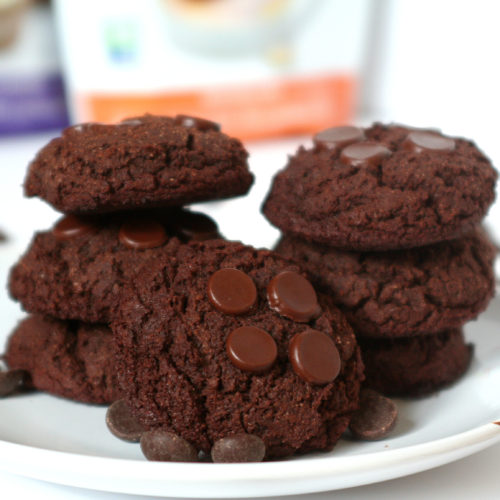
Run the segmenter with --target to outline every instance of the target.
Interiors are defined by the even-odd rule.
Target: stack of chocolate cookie
[[[214,222],[178,207],[191,202],[240,195],[253,183],[241,142],[223,135],[213,123],[189,117],[165,118],[147,116],[113,125],[82,125],[70,128],[40,151],[30,167],[26,183],[26,194],[40,196],[66,214],[51,230],[36,234],[30,247],[10,273],[10,292],[32,316],[22,322],[11,336],[5,357],[11,370],[27,370],[34,387],[82,402],[114,402],[108,413],[108,426],[118,437],[140,441],[145,456],[154,460],[196,460],[200,451],[218,461],[252,461],[332,448],[344,431],[358,405],[364,367],[352,328],[330,298],[317,293],[296,265],[274,253],[219,239]]]
[[[369,128],[345,127],[331,128],[317,134],[312,149],[301,147],[275,179],[262,211],[284,233],[277,247],[278,252],[300,264],[317,288],[331,296],[353,325],[362,349],[366,370],[366,384],[386,394],[408,396],[425,394],[451,383],[464,373],[470,363],[472,348],[464,342],[462,326],[485,309],[494,292],[493,260],[495,252],[480,224],[494,198],[494,190],[497,174],[486,157],[468,140],[447,137],[436,131],[376,124]]]
[[[180,245],[190,240],[202,240],[220,237],[217,226],[209,217],[180,208],[184,204],[245,194],[254,180],[247,167],[247,153],[240,142],[221,133],[217,124],[204,120],[181,116],[170,118],[148,115],[123,121],[117,125],[83,124],[68,128],[40,151],[30,165],[25,183],[25,195],[40,197],[65,214],[51,230],[37,233],[26,253],[11,271],[9,289],[13,298],[20,301],[26,311],[35,314],[21,323],[10,338],[6,356],[9,367],[29,371],[33,387],[83,402],[101,403],[114,401],[119,391],[114,363],[112,334],[108,326],[119,304],[122,289],[140,266],[156,260],[160,254],[175,252]]]

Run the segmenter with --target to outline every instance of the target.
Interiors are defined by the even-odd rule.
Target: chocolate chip
[[[268,285],[267,290],[269,304],[270,308],[276,311],[281,315],[298,322],[307,322],[321,313],[315,290],[309,281],[299,274],[291,271],[284,271],[275,276]]]
[[[131,118],[129,119],[125,119],[118,123],[118,125],[138,126],[144,123],[141,119],[135,118]]]
[[[172,232],[184,242],[191,241],[202,241],[219,238],[221,237],[216,223],[211,218],[204,214],[196,212],[192,212],[185,210],[180,210],[172,214],[169,225],[172,229]]]
[[[419,153],[426,150],[429,151],[451,151],[455,149],[455,143],[454,139],[447,137],[435,132],[425,131],[412,131],[407,137],[403,144],[405,149]]]
[[[250,310],[256,302],[257,298],[257,291],[253,280],[245,273],[237,269],[231,268],[224,268],[214,273],[211,277],[208,284],[208,296],[211,303],[219,310],[227,314],[242,314]]]
[[[130,248],[137,249],[145,249],[158,247],[164,244],[168,238],[164,226],[158,222],[153,220],[133,219],[123,224],[119,232],[119,238],[120,242]]]
[[[289,356],[293,369],[301,378],[307,382],[315,384],[325,384],[333,381],[338,375],[340,371],[341,363],[339,352],[334,342],[328,335],[316,330],[309,329],[294,336],[289,345]]]
[[[15,392],[20,389],[22,389],[28,376],[27,372],[19,369],[14,369],[16,370],[0,371],[0,397],[4,397],[9,395]]]
[[[349,426],[352,434],[359,439],[368,440],[375,440],[383,438],[394,428],[397,418],[398,411],[394,402],[375,391],[370,389],[362,389],[360,396],[360,408],[352,416]]]
[[[193,462],[198,461],[198,454],[195,448],[189,443],[181,437],[171,432],[160,429],[155,429],[143,433],[140,439],[141,450],[146,458],[151,461]]]
[[[202,118],[185,115],[177,115],[174,119],[174,123],[177,125],[181,125],[185,127],[193,127],[202,132],[211,130],[214,131],[220,131],[220,126],[219,124]]]
[[[318,146],[323,146],[330,149],[342,148],[352,143],[362,141],[365,137],[364,131],[360,128],[351,126],[340,126],[326,129],[316,134],[313,139],[314,143]]]
[[[350,145],[343,149],[340,156],[340,160],[347,165],[356,166],[366,166],[370,165],[375,166],[379,164],[381,160],[391,155],[392,153],[390,149],[379,143],[373,142],[358,142]]]
[[[277,348],[276,343],[271,335],[265,331],[259,328],[251,326],[244,326],[234,330],[228,337],[226,343],[226,351],[231,361],[234,365],[242,370],[252,372],[261,372],[266,370],[273,365],[277,357]]]
[[[0,243],[4,243],[9,240],[8,239],[7,235],[1,230],[0,231]]]
[[[87,122],[83,123],[80,123],[67,127],[63,130],[63,134],[65,134],[73,132],[81,133],[82,132],[86,132],[96,127],[103,125],[102,123],[96,122]]]
[[[97,230],[96,226],[89,220],[83,217],[72,215],[67,215],[58,221],[53,228],[53,233],[56,239],[61,241],[70,239],[94,232]]]
[[[117,437],[124,440],[134,442],[138,442],[145,429],[132,414],[128,406],[124,400],[117,400],[110,405],[106,414],[106,423],[110,431]]]
[[[249,434],[238,434],[220,439],[215,442],[212,447],[211,454],[213,462],[220,463],[253,462],[258,462],[262,461],[265,455],[265,445],[261,438],[255,435]]]

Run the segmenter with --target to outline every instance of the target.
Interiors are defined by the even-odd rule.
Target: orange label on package
[[[205,118],[220,123],[227,134],[246,140],[298,134],[310,134],[325,128],[349,122],[352,118],[355,99],[356,82],[353,76],[336,74],[318,77],[278,80],[261,83],[203,88],[194,90],[153,93],[108,94],[102,93],[83,93],[77,96],[77,121],[95,121],[107,123],[113,123],[127,117],[148,113],[171,116],[182,114]]]

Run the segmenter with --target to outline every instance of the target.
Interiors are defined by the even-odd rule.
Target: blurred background
[[[442,129],[443,133],[473,138],[497,166],[500,162],[500,145],[495,124],[500,113],[498,57],[500,42],[497,26],[500,13],[500,3],[493,0],[347,0],[100,0],[70,1],[0,0],[0,159],[3,177],[2,202],[12,207],[17,217],[1,215],[0,228],[26,241],[35,227],[45,228],[57,215],[47,206],[36,200],[23,200],[21,186],[27,164],[39,148],[68,124],[86,121],[110,122],[146,112],[171,115],[181,113],[204,117],[221,123],[224,132],[242,138],[251,153],[250,166],[258,178],[250,197],[234,201],[204,204],[203,210],[216,216],[226,237],[269,246],[276,233],[259,215],[254,219],[257,228],[249,239],[247,228],[234,218],[234,212],[257,214],[274,172],[285,165],[286,157],[318,131],[337,124],[352,123],[366,125],[375,120]],[[494,235],[500,240],[500,210],[497,203],[486,220]]]

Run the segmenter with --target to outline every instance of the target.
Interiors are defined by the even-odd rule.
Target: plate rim
[[[134,459],[88,455],[36,447],[23,444],[0,440],[0,469],[20,475],[66,485],[119,493],[171,496],[197,498],[211,498],[214,494],[222,498],[235,497],[235,488],[245,485],[247,490],[238,498],[307,493],[332,490],[369,484],[418,472],[451,462],[480,451],[500,441],[500,424],[489,423],[446,437],[405,447],[346,456],[333,456],[259,463],[233,464],[151,462]],[[270,488],[269,483],[278,479],[283,486]],[[133,478],[132,484],[123,481],[124,477]],[[311,481],[320,481],[313,489],[310,485]],[[359,474],[366,474],[364,480],[360,479]],[[205,485],[200,492],[200,482]]]

